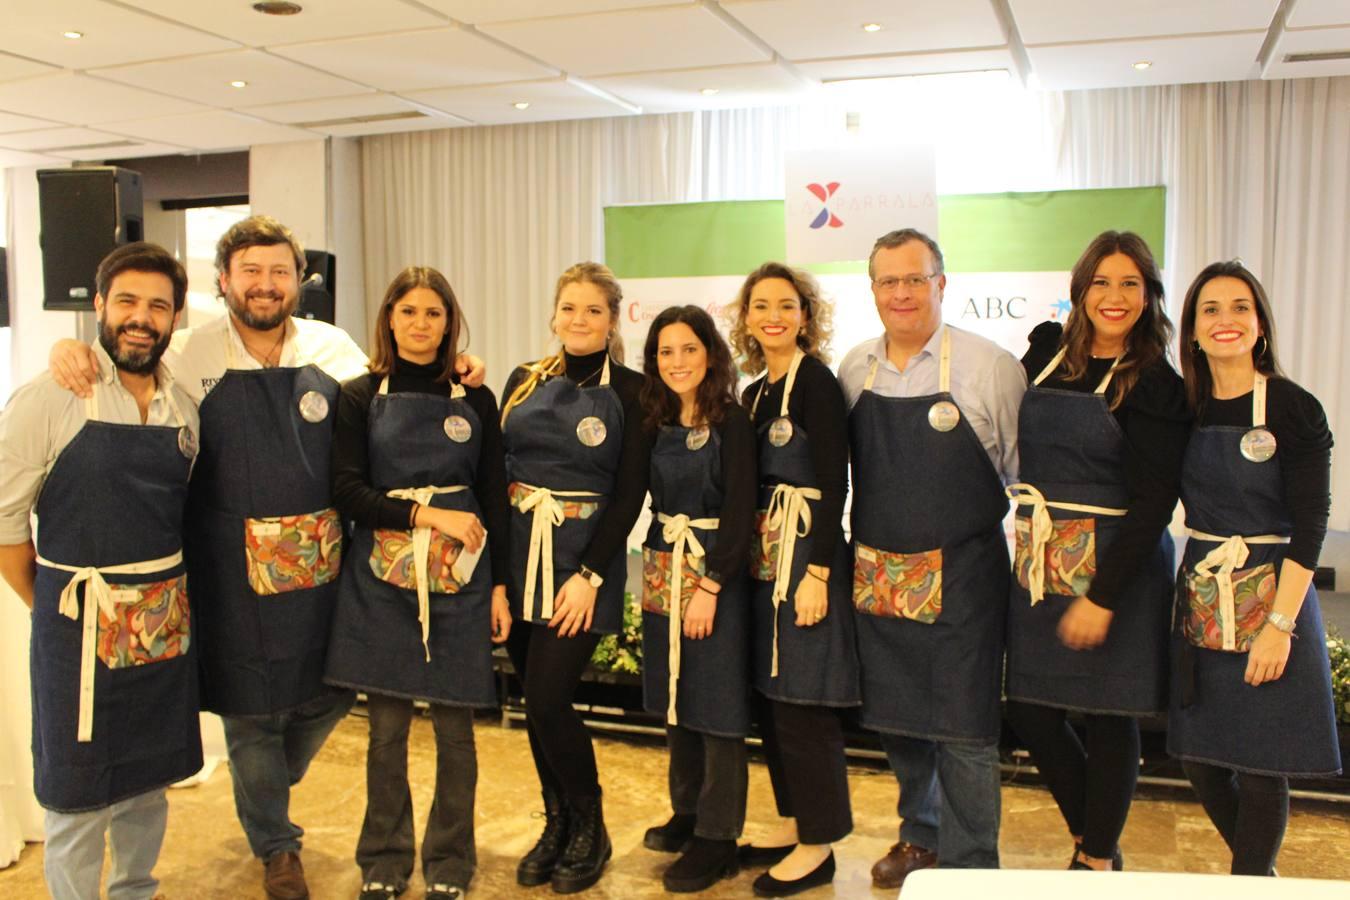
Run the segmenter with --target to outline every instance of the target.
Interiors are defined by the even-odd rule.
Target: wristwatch
[[[577,573],[584,577],[593,588],[598,589],[603,585],[604,581],[603,577],[585,565],[580,565]]]
[[[1266,619],[1275,629],[1287,634],[1291,634],[1295,629],[1296,623],[1294,619],[1277,612],[1272,611],[1267,614]]]

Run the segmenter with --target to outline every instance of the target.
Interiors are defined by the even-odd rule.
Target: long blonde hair
[[[612,327],[607,345],[610,358],[622,366],[624,356],[623,343],[618,331],[622,290],[614,273],[603,264],[588,261],[574,264],[561,274],[555,286],[554,318],[562,290],[573,283],[587,283],[595,285],[603,293],[611,316]],[[511,410],[525,401],[541,383],[566,371],[564,351],[560,349],[557,353],[526,365],[527,375],[502,406],[501,423],[504,427]],[[550,331],[554,324],[550,319]]]

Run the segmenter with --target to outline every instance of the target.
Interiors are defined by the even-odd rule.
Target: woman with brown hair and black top
[[[840,709],[861,703],[852,598],[852,572],[842,530],[849,452],[846,404],[838,383],[824,361],[830,332],[830,309],[809,273],[768,262],[747,277],[738,296],[732,340],[746,373],[766,372],[742,394],[758,434],[759,506],[751,555],[753,683],[758,694],[756,711],[781,823],[774,832],[741,849],[742,863],[777,863],[753,883],[757,896],[787,896],[833,880],[835,866],[831,845],[851,832],[852,826]]]
[[[365,691],[368,697],[367,809],[355,855],[363,877],[361,900],[389,900],[405,890],[415,857],[413,812],[407,772],[408,735],[415,699],[429,703],[437,750],[436,786],[423,840],[422,863],[429,898],[462,898],[475,871],[474,812],[477,770],[472,709],[497,705],[490,646],[505,640],[512,624],[506,598],[507,546],[506,482],[495,398],[487,387],[464,388],[453,370],[464,321],[453,290],[440,272],[428,267],[408,267],[391,282],[377,316],[370,372],[343,384],[332,446],[333,496],[343,518],[355,524],[350,561],[343,567],[324,677],[329,684]]]
[[[749,729],[749,604],[747,560],[756,504],[756,442],[749,415],[736,399],[736,366],[710,315],[695,305],[664,309],[651,324],[644,350],[645,383],[642,392],[645,426],[657,434],[651,457],[652,521],[643,551],[643,676],[645,708],[666,717],[669,750],[669,787],[674,814],[666,824],[648,829],[643,843],[653,850],[684,853],[662,875],[667,892],[697,892],[738,871],[736,844],[744,823],[748,777],[744,739]]]
[[[555,893],[579,892],[597,881],[612,851],[602,814],[601,793],[590,736],[571,703],[580,679],[602,635],[618,633],[622,627],[626,569],[626,541],[646,496],[651,445],[639,397],[644,377],[622,365],[622,346],[617,334],[621,288],[608,267],[590,261],[569,267],[558,279],[551,328],[562,344],[562,352],[517,368],[507,381],[502,418],[511,518],[509,597],[516,625],[506,646],[523,684],[530,746],[541,785],[547,821],[542,836],[517,866],[517,881],[524,886],[551,882]]]
[[[1313,578],[1329,518],[1332,435],[1319,400],[1284,376],[1278,364],[1271,307],[1259,281],[1238,261],[1206,266],[1188,289],[1181,317],[1180,357],[1188,398],[1197,418],[1182,470],[1181,489],[1189,538],[1179,574],[1168,748],[1181,762],[1205,809],[1232,852],[1232,874],[1272,875],[1288,819],[1288,777],[1333,776],[1341,767],[1324,630]]]
[[[1047,322],[1035,328],[1022,361],[1031,384],[1020,406],[1018,437],[1021,482],[1007,489],[1017,506],[1014,574],[1007,630],[1006,692],[1008,717],[1048,784],[1075,843],[1070,869],[1122,869],[1118,840],[1127,818],[1139,772],[1140,740],[1138,717],[1162,714],[1167,704],[1167,638],[1174,567],[1173,542],[1166,529],[1176,505],[1182,459],[1190,426],[1182,382],[1166,358],[1172,334],[1158,268],[1146,243],[1135,233],[1110,231],[1097,235],[1074,266],[1070,283],[1071,310],[1067,323]],[[1066,721],[1069,710],[1084,715],[1085,742]]]

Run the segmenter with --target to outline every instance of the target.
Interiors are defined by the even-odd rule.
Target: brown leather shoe
[[[273,856],[266,861],[264,876],[264,887],[269,900],[307,900],[309,894],[299,854],[293,851],[284,851]]]
[[[871,875],[874,888],[900,889],[907,875],[916,870],[935,866],[937,862],[937,853],[901,840],[892,847],[886,855],[875,863],[871,871]]]

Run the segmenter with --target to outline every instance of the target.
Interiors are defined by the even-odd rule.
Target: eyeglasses
[[[894,293],[901,284],[911,292],[918,292],[927,291],[933,278],[940,277],[941,272],[926,275],[914,274],[899,277],[891,276],[871,281],[873,287],[884,293]]]

